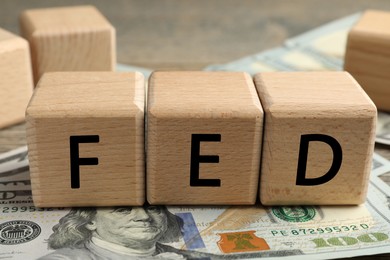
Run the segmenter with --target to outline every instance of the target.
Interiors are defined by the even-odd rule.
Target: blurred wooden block
[[[20,18],[21,30],[22,35],[30,42],[32,56],[34,79],[36,83],[44,72],[59,71],[113,71],[116,63],[115,29],[95,7],[91,6],[75,6],[71,7],[64,7],[26,10],[22,13]]]
[[[258,179],[263,120],[263,111],[252,80],[246,73],[238,72],[154,72],[151,77],[149,83],[147,125],[147,201],[152,204],[195,204],[200,205],[209,204],[254,204],[257,196]]]
[[[94,72],[55,72],[44,74],[36,89],[26,112],[27,132],[33,199],[36,206],[43,207],[138,205],[143,205],[145,198],[144,147],[144,80],[142,75],[138,73]],[[77,171],[79,171],[79,188],[77,188]]]
[[[31,67],[30,54],[28,43],[26,40],[0,28],[0,128],[6,127],[18,123],[23,122],[25,118],[25,110],[32,93],[33,87]]]
[[[358,22],[349,33],[347,43],[347,47],[345,57],[344,69],[352,74],[365,90],[379,109],[383,110],[390,111],[390,75],[389,71],[390,61],[390,12],[369,10],[365,12]]]
[[[265,124],[262,157],[260,188],[260,198],[263,205],[344,204],[359,204],[365,201],[366,196],[374,146],[376,115],[376,107],[354,79],[347,72],[276,72],[274,73],[260,73],[255,76],[255,83],[265,112]]]

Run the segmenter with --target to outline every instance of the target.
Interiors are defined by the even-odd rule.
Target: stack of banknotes
[[[390,253],[390,187],[385,181],[390,181],[390,162],[377,154],[374,154],[367,200],[365,204],[357,206],[289,206],[284,207],[242,206],[211,207],[175,206],[165,208],[166,212],[180,219],[182,234],[176,240],[164,243],[176,254],[182,254],[180,259],[246,259],[262,257],[282,257],[298,259],[325,259],[373,254]],[[78,230],[78,224],[72,225],[64,223],[75,218],[71,208],[35,208],[32,201],[26,146],[0,155],[0,259],[37,259],[57,251],[59,247],[68,258],[49,257],[44,259],[79,259],[64,249],[70,250],[80,242],[80,238],[71,236],[76,231],[84,235],[81,242],[86,243],[92,238],[86,230]],[[131,215],[131,208],[121,208],[120,218],[115,219],[116,227],[112,227],[112,236],[126,237],[126,230],[133,233],[130,241],[143,241],[144,237],[140,234],[132,231],[131,218],[122,227],[118,221]],[[60,223],[65,225],[62,236],[68,242],[53,247],[48,240],[53,233],[53,228]],[[83,212],[115,211],[120,209],[88,208]],[[176,259],[170,254],[153,255],[154,258]],[[126,256],[122,246],[111,249]],[[139,259],[130,257],[118,258],[94,258],[83,259]],[[123,231],[114,232],[116,228]],[[157,209],[147,209],[153,212]],[[158,237],[155,242],[160,243]]]
[[[73,209],[69,208],[35,208],[32,201],[29,165],[26,146],[0,155],[0,259],[202,259],[243,259],[283,257],[283,259],[327,259],[386,253],[390,253],[390,185],[390,161],[374,153],[367,200],[365,204],[354,206],[302,206],[264,207],[259,204],[252,206],[196,207],[192,206],[156,207],[145,205],[141,220],[139,209],[130,207]],[[341,70],[343,61],[347,32],[361,15],[356,14],[331,23],[297,37],[287,40],[283,46],[228,63],[209,66],[204,70],[245,71],[251,74],[264,71],[329,70]],[[379,113],[377,141],[386,144],[390,144],[390,116],[385,113]],[[118,71],[140,70],[147,77],[151,74],[151,70],[123,65],[118,65]],[[98,228],[101,217],[116,214],[113,222],[107,221]]]

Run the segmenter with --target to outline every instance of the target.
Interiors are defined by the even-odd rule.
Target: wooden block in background
[[[25,118],[25,110],[32,94],[33,88],[31,65],[29,46],[27,41],[22,38],[0,28],[0,128],[6,127],[18,123],[23,122]]]
[[[36,206],[41,207],[139,205],[143,205],[145,198],[144,147],[144,80],[142,75],[138,73],[96,72],[53,72],[44,74],[35,91],[26,112],[27,132],[33,199]],[[81,165],[77,168],[77,160],[73,160],[75,166],[80,172],[80,188],[71,188],[71,159],[70,136],[94,136],[99,135],[99,141],[93,140],[89,143],[79,143],[79,156],[73,152],[74,158],[98,158],[98,165],[83,165],[83,159],[79,159]]]
[[[344,69],[352,74],[361,85],[379,109],[382,110],[390,111],[390,75],[389,71],[390,61],[390,12],[369,10],[365,12],[355,26],[351,30],[348,35],[347,45],[344,65]]]
[[[20,17],[21,33],[30,43],[32,56],[34,80],[36,83],[44,72],[59,71],[113,71],[116,63],[115,29],[95,7],[91,6],[74,6],[72,7],[63,7],[27,10],[22,13]]]
[[[154,72],[151,77],[149,83],[147,125],[147,201],[152,204],[195,204],[199,205],[212,204],[254,204],[257,196],[261,142],[263,122],[263,111],[252,80],[246,73],[240,72]],[[194,181],[190,182],[191,170]],[[206,164],[207,159],[213,161]]]
[[[265,112],[265,122],[260,183],[260,198],[262,203],[266,205],[341,204],[359,204],[365,201],[374,146],[376,115],[376,107],[355,80],[347,72],[275,72],[273,73],[262,73],[255,75],[255,83]],[[337,147],[322,141],[315,141],[307,142],[312,134],[330,136],[338,142],[341,149],[341,165],[337,172],[330,169],[333,164],[337,171],[337,160],[340,159]],[[328,171],[335,172],[335,177],[321,184],[313,185],[313,180],[325,175]],[[311,179],[303,185],[302,180],[297,186],[297,179],[298,171],[304,174],[304,179]],[[307,150],[307,162],[305,158],[305,146]],[[299,157],[303,160],[299,166]]]

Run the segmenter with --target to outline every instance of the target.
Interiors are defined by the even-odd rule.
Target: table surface
[[[99,0],[82,1],[68,0],[65,5],[95,5],[108,19],[116,29],[117,39],[117,58],[119,63],[144,67],[155,70],[199,70],[211,64],[228,62],[249,55],[280,45],[288,38],[295,36],[333,20],[368,9],[376,9],[390,11],[390,0],[374,0],[370,1],[360,0],[313,0],[309,1],[303,0],[286,1],[276,0],[263,0],[259,1],[251,0],[232,1],[224,0],[192,0],[188,1],[170,0],[148,0],[144,1],[128,0],[109,1]],[[63,6],[65,2],[57,0],[25,1],[21,0],[1,0],[0,5],[0,27],[18,34],[19,30],[18,18],[21,11],[32,8]],[[0,153],[7,151],[26,144],[24,123],[0,130]],[[390,160],[390,146],[376,145],[375,151]],[[390,254],[378,256],[374,259],[390,259]],[[358,259],[373,259],[369,255]]]

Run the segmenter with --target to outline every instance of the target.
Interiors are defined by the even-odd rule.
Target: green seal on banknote
[[[285,221],[290,222],[306,222],[311,220],[315,217],[316,213],[316,211],[314,207],[310,206],[285,206],[281,207],[273,207],[272,209],[272,213],[278,218]]]

